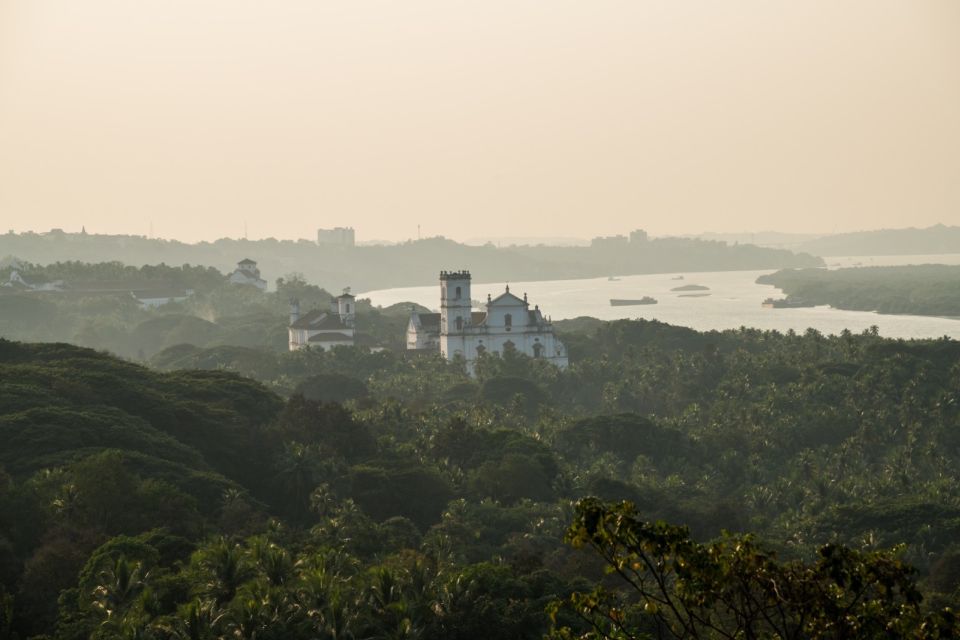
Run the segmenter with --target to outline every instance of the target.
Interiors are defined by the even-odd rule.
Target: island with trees
[[[759,277],[757,283],[772,285],[782,290],[788,297],[819,305],[826,304],[839,309],[876,312],[888,314],[903,314],[960,317],[960,266],[930,264],[926,265],[875,267],[857,267],[832,270],[822,269],[806,269],[784,270]]]

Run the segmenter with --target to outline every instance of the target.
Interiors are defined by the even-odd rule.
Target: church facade
[[[306,348],[321,348],[328,350],[337,346],[355,346],[355,297],[347,292],[331,301],[329,311],[314,309],[302,315],[298,299],[290,300],[290,321],[288,326],[289,350],[294,351]]]
[[[566,348],[555,335],[551,322],[542,313],[538,306],[530,307],[526,294],[521,298],[513,294],[507,285],[505,292],[495,298],[488,296],[484,311],[474,311],[471,296],[471,274],[466,271],[445,272],[440,273],[441,301],[440,313],[423,314],[413,311],[408,324],[407,337],[407,348],[411,350],[438,350],[447,360],[464,359],[470,371],[477,358],[485,354],[501,354],[512,351],[548,361],[563,369],[569,364]]]

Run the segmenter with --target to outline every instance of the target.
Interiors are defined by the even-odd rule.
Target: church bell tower
[[[442,271],[440,275],[441,293],[441,307],[440,330],[441,335],[459,334],[470,323],[472,306],[471,297],[471,277],[469,271]]]

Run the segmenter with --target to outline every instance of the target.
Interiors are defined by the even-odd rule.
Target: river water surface
[[[825,334],[835,334],[847,329],[857,333],[876,325],[883,336],[897,338],[933,338],[947,336],[960,340],[960,320],[925,316],[892,315],[839,310],[827,306],[795,309],[764,309],[761,304],[767,297],[781,297],[782,293],[773,286],[755,284],[759,276],[774,271],[763,270],[622,276],[612,281],[607,278],[509,283],[512,292],[521,296],[527,292],[531,305],[538,304],[544,314],[557,320],[586,316],[607,320],[630,318],[656,319],[671,324],[702,330],[736,329],[742,326],[783,332],[792,329],[800,333],[811,327]],[[439,285],[369,291],[358,296],[370,299],[374,305],[387,306],[402,302],[414,302],[435,310],[439,307]],[[826,262],[833,268],[844,266],[880,266],[890,264],[960,264],[960,254],[929,256],[888,256],[827,258]],[[505,283],[473,282],[472,298],[484,302],[489,294],[495,297],[504,291]],[[608,301],[612,298],[636,299],[649,295],[659,301],[656,305],[612,307]],[[676,292],[675,287],[693,284],[709,287],[708,291]],[[701,297],[684,297],[681,293],[709,293]],[[475,272],[474,277],[480,279],[483,275]]]

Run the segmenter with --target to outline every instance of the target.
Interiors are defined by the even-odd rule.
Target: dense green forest
[[[904,637],[947,637],[956,622],[940,608],[955,603],[960,579],[960,343],[949,340],[898,342],[874,334],[828,336],[747,330],[703,333],[642,320],[605,323],[585,319],[559,324],[572,361],[565,372],[521,355],[484,356],[471,379],[460,362],[361,348],[285,353],[255,347],[176,345],[156,353],[148,367],[74,345],[0,343],[0,638],[443,638],[638,637],[721,637],[749,617],[751,633],[795,637],[876,637],[879,628]],[[834,607],[807,619],[802,605],[829,596]],[[633,579],[660,577],[663,589],[636,590]],[[757,616],[780,606],[784,623],[770,624]],[[772,575],[789,593],[764,592]]]
[[[818,269],[783,270],[758,278],[757,283],[773,285],[783,290],[789,297],[819,304],[827,304],[840,309],[866,311],[876,311],[880,313],[949,316],[960,316],[960,266],[930,265],[844,268],[834,270]]]
[[[516,246],[504,247],[465,245],[440,237],[397,244],[353,247],[319,246],[313,241],[247,240],[224,239],[194,244],[142,237],[68,233],[32,234],[0,234],[0,256],[14,256],[34,263],[118,261],[127,264],[205,264],[229,273],[240,259],[249,258],[257,261],[265,279],[270,282],[291,272],[302,273],[307,280],[335,290],[350,286],[359,291],[436,283],[438,269],[447,267],[471,270],[478,282],[573,279],[628,274],[815,267],[824,264],[820,258],[785,250],[681,238],[649,238],[642,232],[599,241],[589,247]]]

